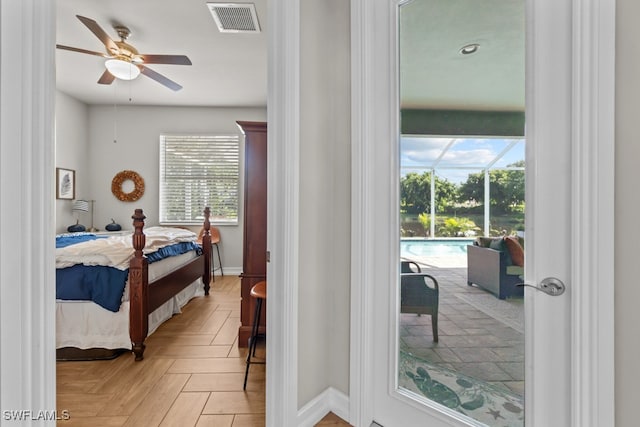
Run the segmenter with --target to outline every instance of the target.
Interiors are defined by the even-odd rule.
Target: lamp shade
[[[130,62],[124,60],[118,59],[109,59],[105,61],[105,66],[110,73],[114,76],[119,79],[126,80],[132,80],[138,77],[140,73],[140,69],[135,65]]]
[[[85,200],[74,200],[72,206],[72,210],[75,211],[88,212],[89,210],[89,202]]]

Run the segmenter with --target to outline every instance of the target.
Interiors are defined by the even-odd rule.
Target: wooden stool
[[[216,227],[210,227],[210,236],[212,249],[211,252],[211,265],[212,269],[211,274],[212,281],[215,282],[215,270],[221,270],[221,276],[224,276],[223,268],[219,248],[219,244],[221,239],[219,229]],[[203,242],[204,228],[201,228],[196,242],[198,244],[201,246]],[[215,266],[213,249],[214,245],[217,251],[218,261],[218,267],[216,268]]]
[[[250,337],[246,362],[246,367],[243,390],[246,390],[246,387],[250,364],[255,363],[264,364],[265,362],[252,361],[251,358],[255,356],[256,346],[258,334],[261,313],[263,301],[266,300],[266,288],[267,284],[266,281],[261,281],[253,286],[250,292],[250,296],[256,299],[252,332]]]

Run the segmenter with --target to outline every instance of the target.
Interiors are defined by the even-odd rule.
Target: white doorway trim
[[[590,427],[615,425],[614,292],[614,240],[615,224],[614,211],[615,91],[615,0],[573,0],[573,93],[572,150],[575,154],[571,165],[573,173],[573,240],[579,251],[573,259],[572,274],[574,284],[572,294],[572,350],[573,354],[572,391],[572,425]]]
[[[269,361],[266,366],[266,423],[267,427],[296,426],[298,417],[298,290],[299,158],[300,50],[300,0],[282,0],[269,3],[268,8],[268,201],[267,218],[267,249],[270,253],[270,261],[267,267],[267,280],[269,284],[269,297],[267,301],[267,344],[269,351]]]
[[[372,332],[369,320],[372,316],[373,294],[366,285],[370,280],[370,268],[360,249],[368,247],[371,227],[366,214],[368,202],[365,198],[371,191],[368,176],[372,171],[366,166],[372,163],[366,143],[372,136],[372,128],[369,116],[365,113],[367,104],[372,93],[371,80],[367,72],[373,66],[374,52],[375,48],[370,41],[373,19],[370,8],[366,8],[366,0],[351,0],[351,51],[352,147],[352,218],[360,217],[360,221],[351,221],[351,295],[360,295],[357,299],[351,298],[350,345],[350,413],[349,422],[357,427],[373,422],[373,382],[369,375],[372,364],[371,357],[367,355],[367,349],[371,348]]]
[[[2,0],[0,4],[0,231],[2,237],[0,244],[0,409],[4,411],[55,411],[56,405],[55,326],[55,288],[53,238],[55,234],[53,178],[54,174],[55,53],[55,1],[24,0],[20,1]],[[47,412],[49,418],[54,413]]]
[[[572,90],[572,204],[574,208],[572,234],[572,286],[569,292],[572,308],[571,350],[573,354],[571,423],[575,427],[614,426],[614,282],[614,200],[614,102],[615,2],[606,0],[573,0],[572,40],[573,55]],[[369,199],[375,197],[376,189],[371,188],[369,177],[373,172],[366,148],[373,126],[370,106],[375,105],[377,95],[369,71],[374,65],[376,48],[371,41],[375,39],[374,18],[367,0],[351,0],[352,59],[352,198],[352,235],[352,295],[359,295],[351,301],[350,390],[350,423],[356,426],[367,426],[373,421],[371,368],[372,362],[368,349],[372,348],[372,295],[367,285],[372,282],[366,252],[371,246]],[[532,1],[527,1],[528,14],[532,12]]]

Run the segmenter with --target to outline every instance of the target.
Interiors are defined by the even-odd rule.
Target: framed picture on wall
[[[75,198],[75,170],[60,168],[56,168],[56,199],[66,199],[71,200]]]

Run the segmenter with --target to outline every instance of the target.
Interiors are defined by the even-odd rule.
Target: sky
[[[466,181],[468,174],[477,173],[492,162],[501,154],[503,155],[494,163],[493,167],[504,167],[525,158],[525,144],[524,139],[505,138],[466,138],[401,136],[400,152],[401,174],[403,176],[410,172],[424,173],[425,168],[430,168],[437,162],[436,172],[440,177],[456,183]],[[510,144],[514,144],[507,152],[503,152]]]

